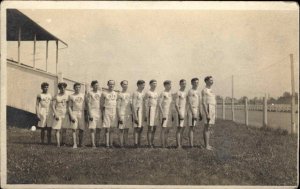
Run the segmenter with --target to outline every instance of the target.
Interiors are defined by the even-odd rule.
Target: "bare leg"
[[[193,147],[194,146],[193,139],[194,128],[195,127],[191,126],[189,128],[189,139],[190,147]]]
[[[139,128],[134,128],[134,145],[137,146],[138,144],[138,134],[139,130],[138,132]]]
[[[72,130],[73,142],[73,148],[77,148],[77,144],[76,135],[76,130],[74,129]]]
[[[150,148],[152,144],[151,143],[152,133],[151,128],[152,127],[148,126],[147,137],[147,141]]]
[[[97,128],[96,127],[96,131],[95,136],[96,134],[95,138],[95,142],[97,146],[100,146],[100,139],[101,129]]]
[[[79,130],[79,145],[80,147],[83,146],[83,135],[84,131],[80,129]]]
[[[56,130],[55,136],[56,136],[57,147],[60,147],[60,130]]]
[[[106,147],[109,147],[110,145],[110,133],[109,128],[105,128],[105,135]]]
[[[143,130],[143,127],[142,127],[140,128],[139,129],[138,142],[138,146],[142,145],[141,144],[141,134]]]
[[[47,140],[48,144],[51,144],[51,134],[52,128],[51,127],[47,127]]]
[[[109,140],[111,148],[112,146],[113,148],[113,138],[114,128],[110,128],[109,131],[110,131],[109,134],[109,139],[111,140]]]
[[[205,148],[209,150],[212,150],[212,146],[209,145],[210,132],[210,128],[211,129],[209,124],[205,125],[203,133],[204,137],[204,140]]]
[[[128,140],[128,135],[129,129],[127,128],[125,129],[124,138],[124,144],[126,147]]]
[[[168,145],[168,137],[169,131],[169,127],[167,127],[165,133],[166,133],[165,136],[165,144],[167,148]]]
[[[120,147],[124,147],[124,135],[125,129],[119,129],[119,137],[120,143]]]
[[[154,139],[156,130],[156,126],[153,126],[152,131],[151,142],[152,148],[154,144]]]
[[[165,129],[166,128],[162,127],[161,134],[161,139],[162,147],[165,148],[166,147],[165,140]]]
[[[182,147],[181,142],[182,141],[181,136],[182,128],[181,127],[177,127],[176,137],[177,147],[180,148]]]
[[[41,143],[44,144],[45,132],[45,128],[41,128]]]
[[[61,145],[65,145],[66,133],[66,129],[63,129],[61,130],[62,134]]]
[[[90,129],[91,135],[91,139],[92,147],[95,148],[96,148],[95,139],[95,134],[96,130],[94,129]]]

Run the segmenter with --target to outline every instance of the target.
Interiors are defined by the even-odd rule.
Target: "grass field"
[[[87,147],[75,149],[71,149],[71,133],[67,133],[69,146],[58,148],[54,145],[39,145],[39,131],[33,133],[29,130],[12,127],[8,127],[7,134],[8,141],[7,146],[7,170],[8,184],[113,184],[174,185],[297,185],[297,137],[273,130],[264,130],[256,128],[250,128],[228,121],[219,120],[215,126],[212,142],[212,145],[216,148],[213,152],[203,149],[202,127],[196,128],[195,139],[196,148],[190,148],[186,147],[180,150],[175,149],[175,129],[171,130],[169,138],[170,148],[166,149],[159,148],[150,149],[145,146],[137,149],[130,147],[123,149],[119,148],[107,149],[101,147],[94,149]],[[160,147],[159,130],[156,135],[155,145]],[[89,131],[85,135],[86,146],[90,144]],[[142,143],[146,145],[146,130],[144,130]],[[185,131],[184,145],[188,144],[187,132]],[[129,144],[133,143],[131,130]]]

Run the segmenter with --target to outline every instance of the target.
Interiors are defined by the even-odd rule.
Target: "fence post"
[[[222,103],[222,115],[224,121],[225,119],[225,99],[223,96]]]
[[[265,97],[263,99],[263,126],[266,127],[267,125],[267,96],[265,93]]]
[[[294,72],[294,67],[293,58],[293,54],[290,54],[291,70],[291,85],[292,89],[291,100],[291,134],[296,133],[295,120],[295,109],[296,111],[295,102],[295,89]]]
[[[234,101],[234,77],[232,74],[232,108],[231,106],[232,112],[232,121],[235,121],[235,115],[234,112],[235,114],[234,109],[235,104]]]
[[[248,99],[246,96],[245,101],[245,125],[248,126]]]

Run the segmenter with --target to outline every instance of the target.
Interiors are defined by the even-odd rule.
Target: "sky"
[[[112,79],[116,80],[116,89],[120,89],[119,83],[123,80],[129,80],[129,91],[135,90],[137,80],[142,79],[146,81],[146,90],[150,80],[155,78],[158,82],[158,90],[163,91],[163,80],[172,80],[172,90],[176,91],[179,87],[178,83],[180,79],[186,79],[188,84],[186,88],[190,88],[190,80],[195,77],[200,79],[200,89],[205,86],[203,79],[209,75],[213,76],[215,82],[213,88],[216,94],[222,96],[231,96],[232,76],[234,74],[234,94],[236,98],[243,96],[252,97],[256,96],[261,97],[266,93],[274,97],[282,95],[284,91],[291,91],[290,53],[294,53],[295,76],[296,86],[299,86],[299,11],[281,10],[183,10],[60,10],[18,9],[50,32],[68,44],[68,48],[64,48],[60,43],[59,58],[59,70],[67,78],[89,83],[93,80],[98,80],[101,87],[106,87],[107,80]],[[28,64],[32,64],[33,42],[22,42],[21,47],[22,53],[21,57],[22,61]],[[37,42],[37,66],[45,68],[45,42]],[[49,70],[55,72],[55,43],[51,42],[49,48]],[[8,42],[8,57],[16,60],[17,42]]]

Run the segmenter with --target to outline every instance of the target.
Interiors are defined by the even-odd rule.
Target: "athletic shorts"
[[[159,110],[157,106],[151,106],[153,107],[148,107],[147,110],[146,115],[147,113],[147,125],[150,126],[158,126],[159,124]]]
[[[207,110],[209,113],[210,117],[210,121],[208,123],[207,118],[205,113],[205,119],[204,117],[205,124],[215,124],[216,112],[215,105],[208,104],[207,109]]]
[[[163,117],[162,114],[160,118],[161,124],[161,126],[164,127],[172,127],[173,122],[172,118],[172,116],[173,118],[172,113],[168,113],[170,114],[166,115],[166,119],[164,120],[163,121]]]
[[[71,122],[70,127],[72,129],[78,129],[85,130],[85,124],[84,111],[72,111],[72,114],[75,119],[75,123]]]
[[[116,108],[106,108],[104,109],[103,120],[103,128],[107,128],[116,127],[117,125],[117,119],[116,112]]]
[[[96,110],[91,110],[91,117],[93,118],[92,122],[90,119],[89,122],[89,129],[97,129],[95,128],[99,129],[102,128],[102,117],[100,109],[98,111],[98,109]]]
[[[118,120],[118,128],[120,129],[124,129],[133,127],[133,119],[132,114],[128,114],[130,115],[120,115],[121,119],[122,117],[123,123],[120,123]]]
[[[138,123],[135,123],[134,121],[134,127],[140,128],[143,127],[143,122],[144,118],[143,113],[143,109],[141,108],[139,108],[135,111],[137,111],[137,117]]]
[[[188,118],[187,117],[186,108],[183,108],[179,107],[179,111],[182,116],[183,114],[183,120],[180,120],[180,118],[178,113],[176,110],[174,114],[175,114],[174,117],[174,122],[176,126],[181,127],[187,126],[187,122]]]
[[[40,108],[40,112],[39,117],[40,115],[40,121],[38,123],[38,127],[43,128],[47,127],[51,127],[52,126],[53,118],[53,114],[48,108],[48,110],[45,108]]]
[[[68,127],[70,123],[69,117],[67,113],[67,110],[65,109],[57,109],[56,112],[57,117],[58,115],[59,120],[55,120],[57,119],[53,116],[52,129],[56,129],[60,130],[59,129]]]
[[[187,112],[188,122],[188,126],[195,126],[199,125],[199,111],[198,107],[193,107],[192,109],[195,115],[195,116],[193,119],[192,113],[190,109],[189,107],[188,109],[188,114]]]

